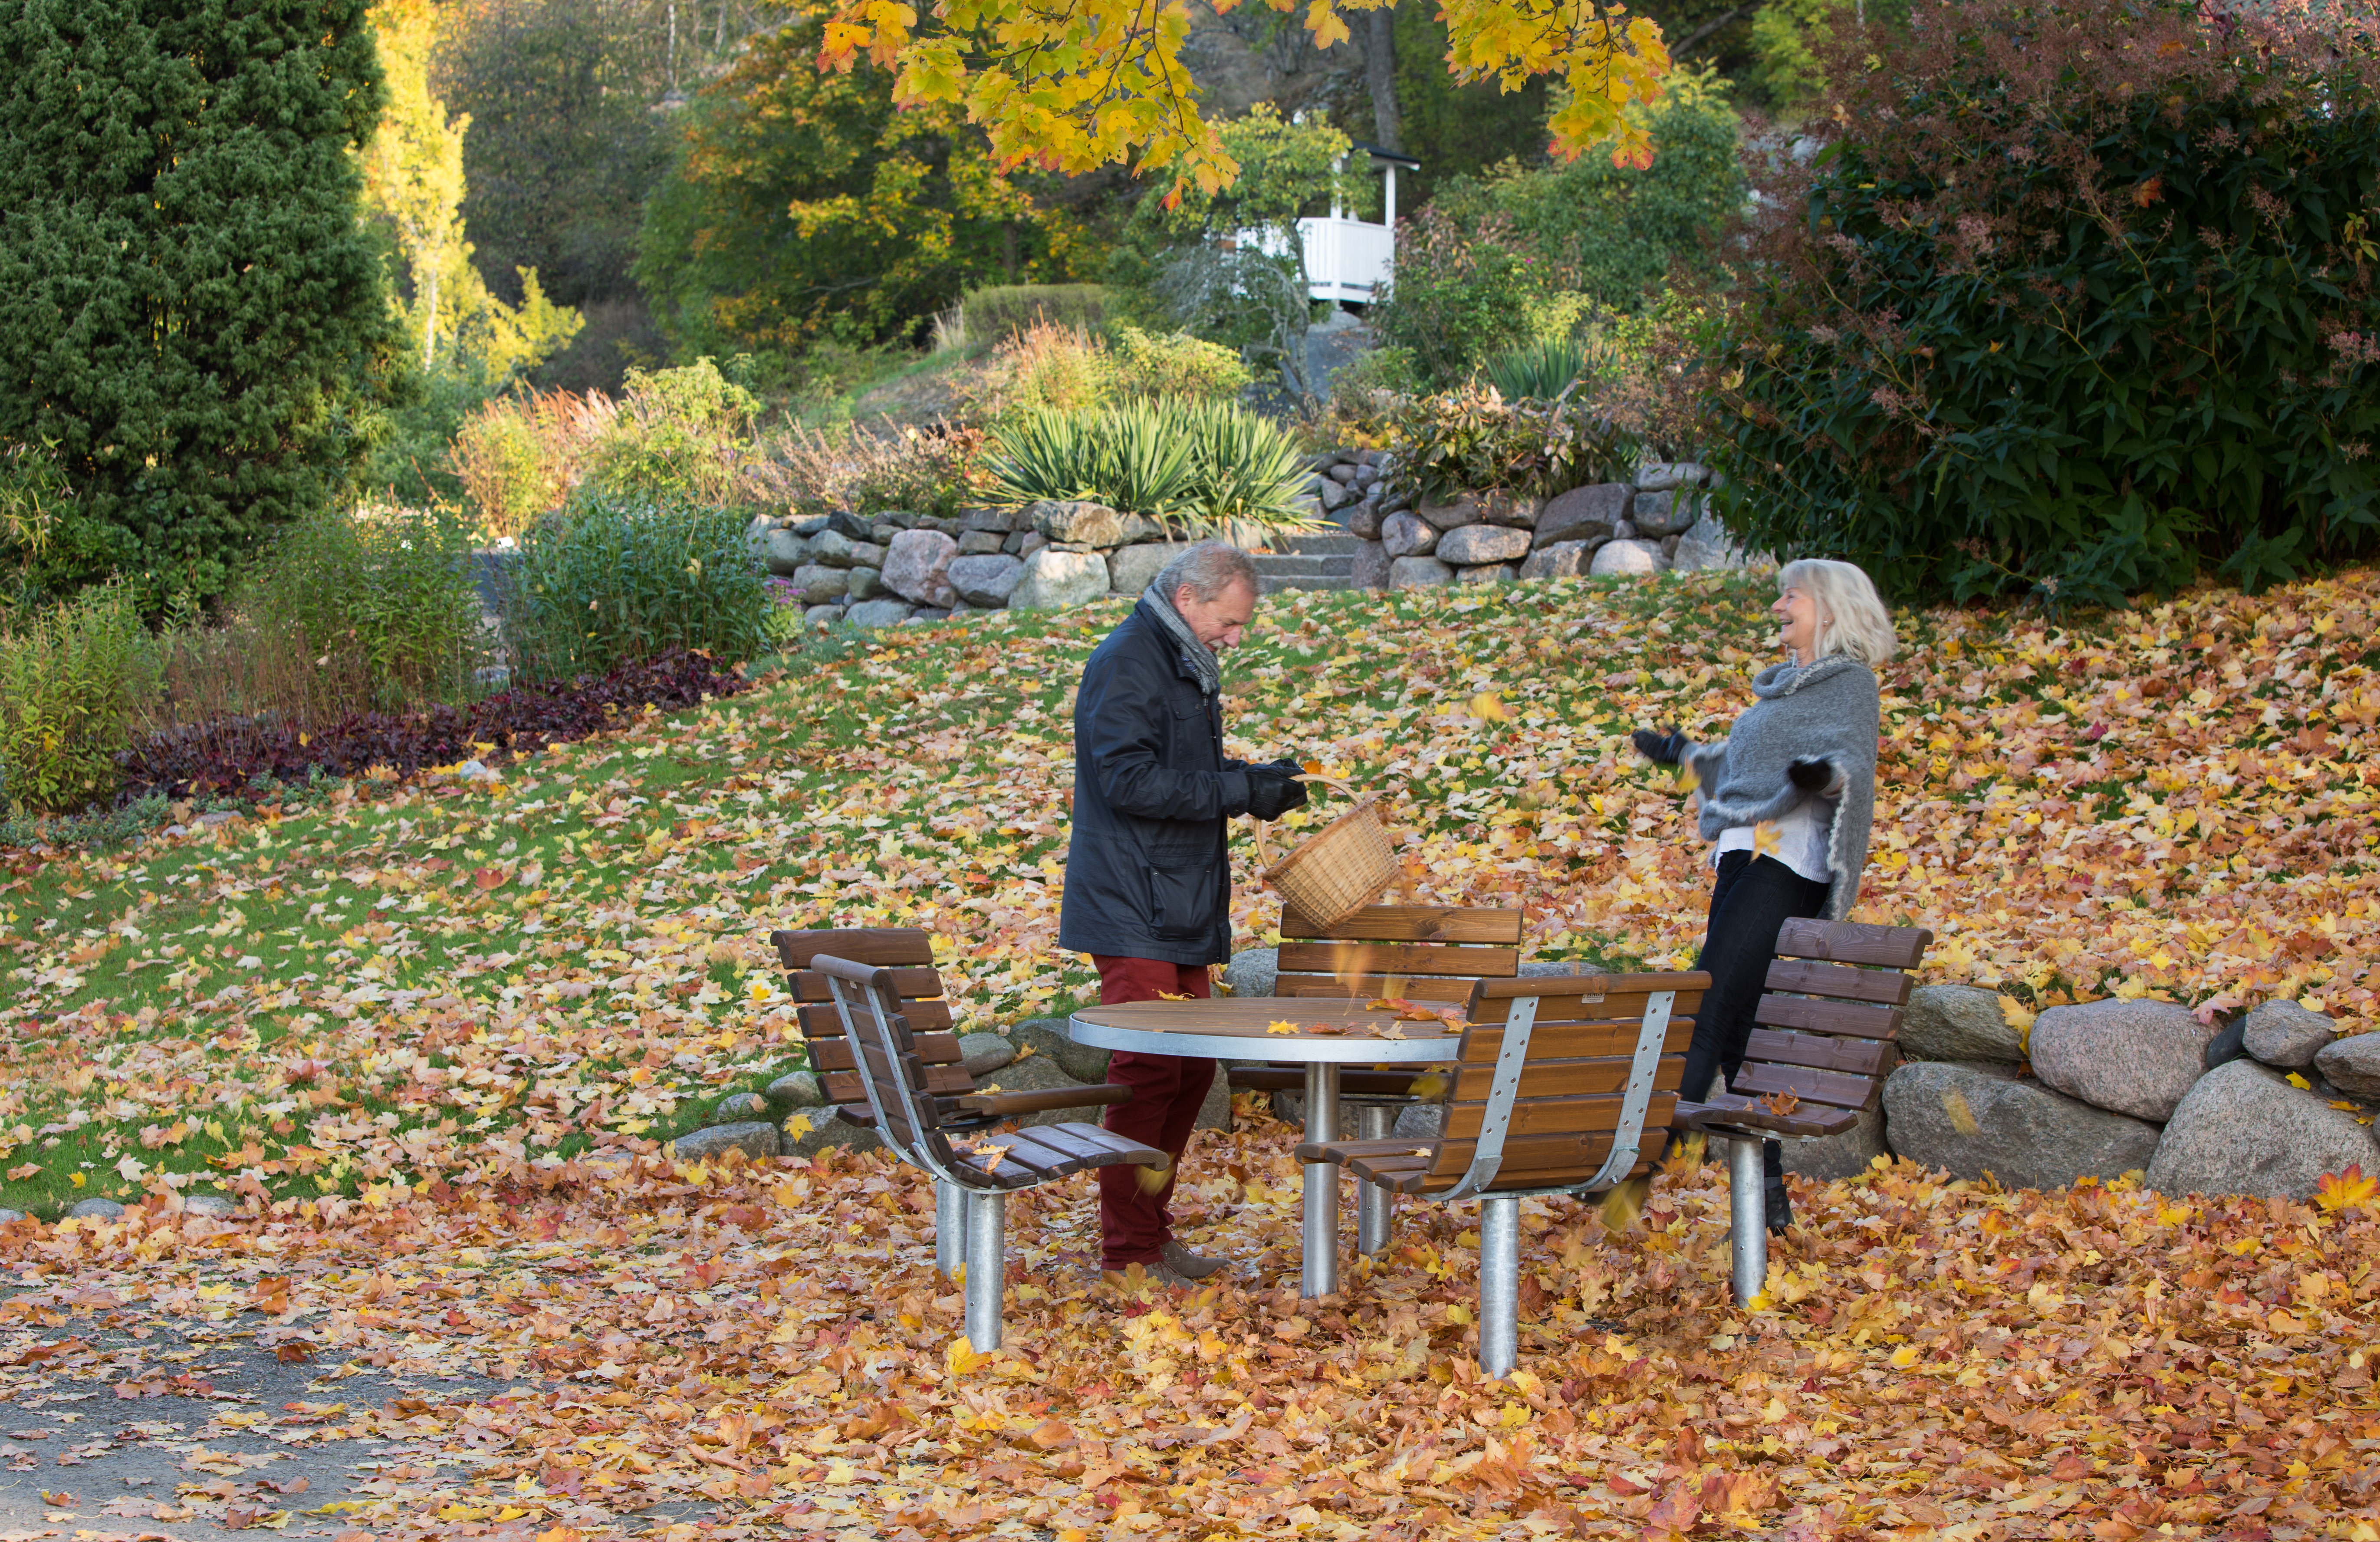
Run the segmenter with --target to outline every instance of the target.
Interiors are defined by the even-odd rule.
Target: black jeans
[[[1715,1073],[1723,1071],[1731,1081],[1742,1066],[1780,925],[1790,918],[1814,918],[1822,913],[1830,886],[1803,877],[1775,859],[1735,850],[1721,856],[1712,893],[1706,938],[1694,968],[1710,973],[1713,984],[1701,1001],[1686,1059],[1681,1099],[1699,1102],[1708,1095]],[[1764,1143],[1765,1169],[1772,1183],[1782,1182],[1781,1146],[1770,1140]]]

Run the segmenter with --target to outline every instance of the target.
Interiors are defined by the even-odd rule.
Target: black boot
[[[1781,1234],[1793,1224],[1790,1193],[1781,1175],[1768,1175],[1765,1186],[1765,1206],[1767,1228],[1771,1234]]]

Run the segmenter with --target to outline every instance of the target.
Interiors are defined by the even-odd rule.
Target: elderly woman
[[[1655,765],[1687,765],[1699,784],[1699,834],[1711,843],[1716,875],[1698,968],[1714,982],[1697,1011],[1681,1095],[1706,1096],[1718,1071],[1732,1079],[1741,1068],[1780,924],[1791,918],[1844,919],[1856,900],[1869,843],[1879,724],[1876,668],[1892,655],[1896,643],[1888,615],[1863,569],[1840,561],[1804,559],[1784,566],[1774,606],[1786,661],[1765,669],[1750,682],[1755,700],[1720,741],[1697,745],[1677,732],[1635,731],[1633,742]],[[1791,1221],[1778,1142],[1765,1142],[1767,1214],[1772,1230],[1783,1230]]]

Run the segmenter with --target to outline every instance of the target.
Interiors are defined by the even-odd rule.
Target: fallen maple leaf
[[[2350,1165],[2341,1172],[2322,1174],[2318,1181],[2314,1201],[2323,1210],[2335,1213],[2351,1206],[2369,1206],[2376,1196],[2380,1196],[2380,1175],[2366,1176],[2358,1163]]]
[[[1284,1020],[1274,1020],[1268,1023],[1266,1031],[1269,1034],[1281,1035],[1295,1034],[1298,1031],[1298,1026],[1295,1022]]]
[[[1795,1112],[1801,1105],[1800,1097],[1790,1091],[1779,1091],[1769,1094],[1759,1099],[1760,1104],[1772,1114],[1779,1117],[1787,1117]]]

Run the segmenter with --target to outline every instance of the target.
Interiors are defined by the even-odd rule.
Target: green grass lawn
[[[338,784],[327,796],[124,849],[18,856],[0,885],[1,1204],[37,1212],[158,1184],[387,1197],[397,1184],[526,1183],[588,1144],[661,1140],[699,1122],[714,1102],[804,1063],[766,934],[775,926],[901,924],[929,929],[968,1029],[1046,1014],[1089,994],[1091,972],[1053,938],[1072,780],[1070,697],[1083,658],[1124,612],[1114,601],[1077,612],[975,618],[796,655],[750,692],[512,765],[495,789],[440,777]],[[1864,915],[1936,925],[1935,978],[1973,979],[2036,1004],[2072,992],[2327,992],[2331,1010],[2362,1013],[2360,942],[2301,957],[2290,936],[2354,937],[2371,905],[2361,725],[2322,704],[2353,701],[2368,627],[2301,634],[2299,612],[2369,606],[2365,578],[2253,599],[2216,594],[2053,631],[2028,617],[1941,610],[1900,618],[1909,655],[1888,675],[1887,794]],[[1671,965],[1692,958],[1707,876],[1674,784],[1636,763],[1624,736],[1641,724],[1722,725],[1745,701],[1741,678],[1768,655],[1765,583],[1701,577],[1268,599],[1245,648],[1226,662],[1228,727],[1239,753],[1312,757],[1390,798],[1415,896],[1442,902],[1526,903],[1536,953]],[[1234,843],[1240,945],[1269,941],[1279,918],[1245,838]],[[2174,640],[2213,634],[2254,669],[2237,676],[2177,653]],[[2125,716],[2142,679],[2171,676],[2189,710]],[[2333,726],[2328,754],[2286,747],[2317,720]],[[2140,879],[2137,853],[2162,842],[2161,878]],[[1291,819],[1291,838],[1340,808],[1329,801]]]

